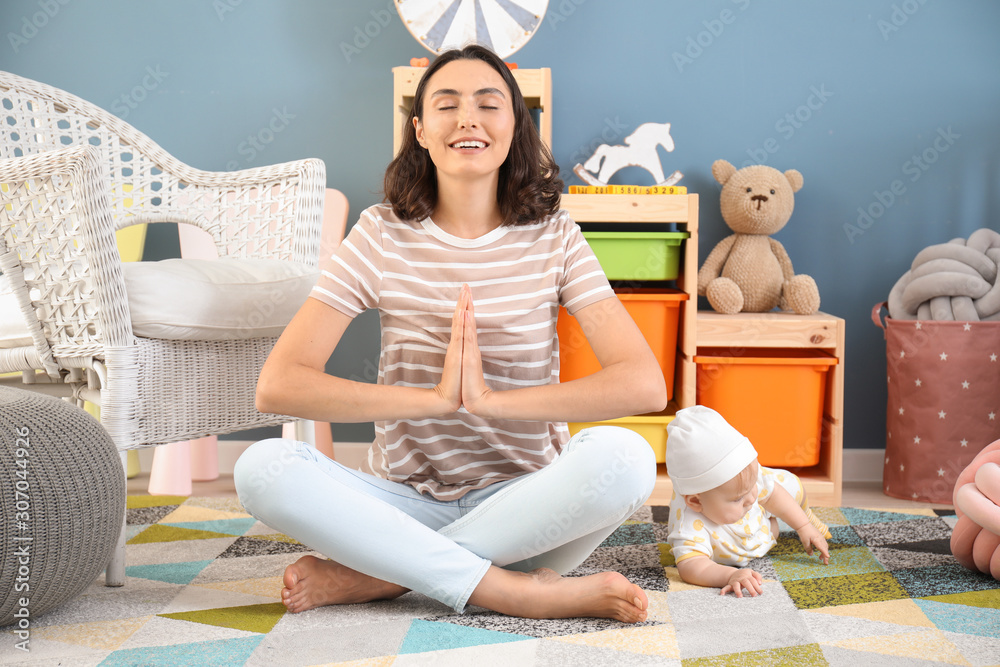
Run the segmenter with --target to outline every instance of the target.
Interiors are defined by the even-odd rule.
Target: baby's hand
[[[748,568],[737,569],[730,577],[727,585],[720,590],[720,596],[732,591],[738,599],[743,597],[742,591],[745,587],[750,596],[754,597],[762,593],[762,576],[758,573]]]
[[[820,560],[825,564],[829,564],[829,556],[828,545],[825,539],[811,523],[808,523],[797,531],[799,538],[805,550],[808,555],[813,555],[813,547],[816,547],[820,553]]]

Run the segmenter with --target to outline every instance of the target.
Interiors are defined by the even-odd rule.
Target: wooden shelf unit
[[[550,150],[552,146],[552,98],[551,71],[548,67],[537,69],[511,69],[512,73],[529,109],[538,110],[539,129],[541,137]],[[427,68],[423,67],[400,66],[392,69],[394,97],[393,156],[398,152],[402,139],[402,128],[408,117],[419,80]]]
[[[819,464],[805,468],[791,468],[802,480],[811,505],[840,506],[842,496],[845,321],[841,318],[826,314],[802,315],[784,312],[721,314],[711,311],[697,311],[696,339],[698,347],[727,348],[737,350],[752,348],[788,348],[821,350],[836,357],[837,362],[826,375]]]
[[[684,242],[679,276],[676,282],[677,288],[687,293],[690,298],[682,303],[678,325],[678,353],[675,367],[673,400],[668,408],[668,413],[696,404],[696,368],[693,360],[696,349],[695,326],[697,311],[698,231],[699,200],[697,194],[670,195],[580,195],[563,194],[561,205],[577,223],[677,223],[679,231],[686,231],[690,235]]]

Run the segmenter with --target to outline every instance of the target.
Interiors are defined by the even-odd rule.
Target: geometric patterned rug
[[[32,622],[29,654],[14,649],[15,636],[0,628],[1,665],[393,665],[773,665],[1000,665],[1000,581],[961,568],[950,554],[948,543],[954,521],[951,512],[936,510],[897,511],[845,508],[813,508],[833,532],[829,566],[806,556],[793,532],[785,533],[771,552],[751,565],[764,576],[764,594],[740,599],[681,582],[665,542],[668,507],[644,507],[602,544],[574,574],[618,569],[645,589],[650,601],[649,620],[636,626],[598,619],[517,620],[471,606],[463,616],[422,595],[410,593],[392,601],[318,609],[293,616],[278,602],[283,568],[311,550],[249,517],[236,500],[217,498],[129,496],[126,587],[104,588],[103,576],[77,598]]]

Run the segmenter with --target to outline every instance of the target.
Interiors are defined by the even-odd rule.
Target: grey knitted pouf
[[[65,401],[24,390],[0,387],[0,528],[0,626],[28,627],[34,618],[76,597],[98,577],[109,561],[122,527],[126,497],[125,479],[118,451],[106,430],[89,413]]]

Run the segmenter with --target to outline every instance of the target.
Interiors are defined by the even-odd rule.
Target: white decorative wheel
[[[489,48],[502,58],[507,58],[527,43],[540,25],[549,0],[394,0],[399,14],[410,33],[426,48],[436,54],[454,48],[460,48],[470,43],[475,43]]]

